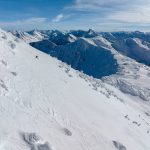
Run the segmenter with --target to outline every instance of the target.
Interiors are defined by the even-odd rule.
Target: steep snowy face
[[[57,43],[55,40],[54,43],[50,41],[54,41],[50,38],[52,40],[45,40],[37,42],[30,43],[30,45],[52,56],[57,58],[62,61],[65,62],[70,65],[75,69],[82,71],[88,75],[92,76],[96,78],[102,78],[100,77],[111,75],[116,73],[117,71],[117,62],[114,58],[112,53],[107,49],[111,47],[111,45],[107,40],[100,36],[97,37],[92,39],[84,38],[80,38],[74,42],[68,42],[68,45],[65,41],[61,43],[63,44],[59,45],[54,44]],[[63,35],[66,37],[66,34]],[[61,42],[60,39],[59,42]]]
[[[103,37],[105,37],[108,41],[112,43],[112,47],[126,56],[130,57],[131,58],[136,60],[137,61],[145,64],[148,65],[150,64],[150,35],[149,33],[137,32],[117,32],[113,33],[102,33]]]
[[[105,36],[105,38],[110,40],[113,41],[117,39],[123,40],[127,38],[137,38],[150,42],[150,34],[148,31],[147,33],[143,32],[136,31],[134,32],[100,32],[101,36],[102,34],[104,38]]]
[[[70,33],[77,37],[91,38],[98,36],[99,34],[94,31],[95,30],[90,29],[87,31],[79,30],[71,31]]]
[[[76,41],[77,39],[74,35],[68,32],[63,32],[56,30],[34,30],[26,32],[18,31],[12,31],[11,33],[15,36],[23,40],[24,42],[29,43],[43,41],[46,43],[45,39],[46,40],[50,41],[56,44],[57,45],[63,45]]]
[[[51,41],[57,45],[64,45],[75,41],[77,38],[73,35],[67,32],[62,32],[58,30],[37,30],[36,33],[37,31],[39,35],[40,33],[44,38],[43,37],[44,41],[46,39]],[[33,33],[35,32],[31,31],[27,33],[31,33],[29,34],[34,35]]]
[[[49,52],[50,54],[50,50],[53,50],[56,46],[57,48],[57,45],[49,40],[44,40],[36,42],[31,42],[30,44],[31,46],[40,50],[43,52],[48,54]]]
[[[148,42],[144,41],[140,40],[142,39],[132,38],[129,38],[125,39],[121,41],[117,41],[112,44],[112,45],[116,50],[129,57],[134,59],[139,62],[149,65],[150,63],[150,44]]]
[[[89,39],[87,39],[81,38],[75,42],[67,45],[54,48],[49,54],[70,65],[71,65],[71,67],[80,71],[82,71],[88,75],[92,76],[96,78],[100,78],[104,76],[108,76],[116,73],[118,67],[117,62],[112,53],[107,49],[103,47],[97,47],[94,42]]]
[[[33,37],[34,37],[40,40],[44,39],[45,37],[42,33],[35,30],[32,32]]]
[[[20,31],[12,31],[9,33],[11,33],[15,36],[22,40],[23,41],[27,43],[34,42],[36,42],[41,40],[44,38],[39,34],[33,34],[33,35],[26,32]]]
[[[69,33],[66,33],[58,31],[52,31],[51,35],[49,37],[50,40],[57,45],[65,45],[69,43],[71,43],[77,40],[77,38],[73,35]]]

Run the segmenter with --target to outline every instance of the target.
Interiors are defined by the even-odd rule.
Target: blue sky
[[[150,31],[150,0],[0,0],[0,27],[9,30],[13,30],[17,29],[21,30],[42,29],[58,29],[62,30],[77,29],[82,29],[86,30],[90,28],[100,31],[109,31],[132,30]]]

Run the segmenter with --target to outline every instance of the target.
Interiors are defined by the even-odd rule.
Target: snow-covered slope
[[[62,46],[60,46],[50,50],[49,53],[50,55],[58,58],[58,59],[63,61],[72,66],[72,68],[76,69],[83,72],[96,78],[102,78],[100,77],[111,75],[116,73],[118,68],[116,60],[108,49],[103,47],[98,47],[94,42],[89,39],[83,38],[81,38],[76,41],[72,43]]]
[[[50,34],[48,31],[44,33],[47,35],[48,35],[49,40],[50,40],[57,45],[64,45],[70,43],[75,42],[77,38],[72,34],[67,32],[62,32],[58,30],[51,30]]]
[[[33,42],[37,42],[42,40],[44,38],[39,34],[35,34],[37,33],[30,35],[32,34],[26,33],[28,32],[18,31],[13,31],[9,32],[11,33],[15,36],[22,40],[23,41],[27,43]]]
[[[149,102],[141,101],[135,101],[125,95],[111,86],[103,83],[101,80],[97,80],[75,71],[63,63],[41,52],[18,40],[10,34],[0,30],[0,123],[0,149],[11,150],[89,150],[97,150],[101,149],[106,150],[149,150],[150,146],[149,142],[150,138],[150,121]]]
[[[20,31],[13,31],[9,32],[11,33],[15,36],[27,43],[32,43],[41,41],[45,40],[44,41],[48,40],[48,42],[50,41],[56,44],[57,45],[63,45],[74,42],[75,40],[76,42],[77,36],[76,38],[73,34],[66,32],[62,32],[58,30],[33,30],[31,31],[26,32]]]
[[[93,30],[91,29],[87,30],[89,31],[80,30],[76,30],[70,31],[70,35],[71,34],[77,37],[91,38],[98,36],[99,34]]]
[[[115,48],[115,49],[119,51],[125,55],[130,57],[140,62],[142,62],[149,65],[150,63],[150,44],[137,38],[128,38],[126,39],[122,40],[124,41],[117,41],[111,45]]]
[[[35,42],[31,42],[30,44],[31,46],[40,50],[43,52],[47,53],[51,52],[49,51],[55,48],[56,46],[57,48],[57,45],[49,40],[43,40],[41,41]]]
[[[111,44],[113,48],[120,52],[124,55],[136,60],[137,61],[143,63],[147,65],[150,65],[150,33],[138,32],[117,32],[113,33],[101,33],[105,39],[106,38],[109,42],[113,43]]]

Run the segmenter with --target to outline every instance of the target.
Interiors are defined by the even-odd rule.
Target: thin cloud
[[[27,25],[38,24],[45,23],[47,20],[47,18],[27,18],[29,19],[19,20],[18,20],[10,22],[0,22],[0,25],[3,26],[14,26]]]
[[[66,14],[68,15],[64,14],[60,13],[62,14],[59,14],[53,19],[52,20],[53,23],[57,23],[62,21],[68,19],[74,15],[73,13],[68,14],[70,15]]]
[[[63,14],[59,14],[51,21],[55,23],[59,22],[64,19],[64,15]]]
[[[116,21],[124,22],[129,23],[141,23],[145,24],[146,23],[150,23],[150,5],[149,8],[142,6],[144,7],[140,6],[142,7],[138,7],[136,10],[128,11],[119,11],[109,15],[107,18],[108,19]]]
[[[91,0],[93,1],[89,0],[76,0],[74,3],[73,7],[76,9],[86,9],[86,11],[95,10],[99,10],[99,8],[108,8],[116,10],[121,9],[130,9],[132,7],[136,7],[140,5],[147,5],[149,2],[149,0],[133,0],[135,1],[127,0]],[[89,10],[87,9],[88,7],[89,9]]]
[[[98,16],[98,18],[95,18],[95,20],[106,21],[122,22],[137,23],[137,22],[150,23],[150,19],[149,21],[150,15],[150,0],[133,0],[135,1],[127,0],[75,0],[73,4],[65,8],[67,10],[74,11],[77,13],[79,12],[83,14],[85,13],[87,17],[87,13],[92,14],[94,15],[92,16]],[[91,18],[91,15],[90,16]]]

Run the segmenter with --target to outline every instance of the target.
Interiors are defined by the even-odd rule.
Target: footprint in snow
[[[15,42],[19,43],[21,41],[18,37],[17,39],[16,37]]]
[[[0,80],[0,87],[1,87],[6,91],[8,91],[8,89],[3,80]]]
[[[7,66],[7,62],[3,60],[1,60],[1,63],[5,66]]]
[[[113,141],[113,143],[116,149],[119,150],[127,150],[125,146],[121,143],[117,141]]]
[[[21,134],[24,141],[25,142],[28,144],[31,149],[32,150],[53,150],[51,146],[50,146],[48,142],[44,142],[42,138],[38,135],[35,133],[23,133]]]
[[[141,126],[141,124],[136,121],[134,121],[131,123],[138,125],[136,126]]]
[[[146,112],[145,111],[146,116],[150,117],[150,113]]]
[[[1,37],[1,38],[6,40],[7,38],[7,37],[4,33]]]
[[[15,72],[11,72],[12,75],[17,76],[17,73]]]
[[[67,128],[63,128],[62,131],[63,131],[65,135],[70,136],[72,136],[72,132],[68,129]]]
[[[9,41],[8,43],[11,48],[13,49],[17,46],[11,41]]]
[[[150,133],[149,129],[147,132],[148,135]]]

